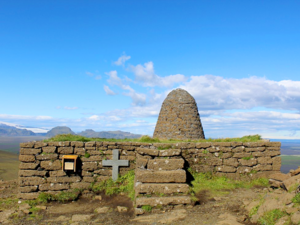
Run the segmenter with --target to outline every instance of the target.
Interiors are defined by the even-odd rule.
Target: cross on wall
[[[115,182],[118,178],[119,168],[119,166],[129,166],[129,161],[127,160],[119,160],[119,151],[118,149],[114,149],[113,152],[113,156],[112,160],[102,160],[102,166],[112,166],[113,170],[112,171],[112,178]]]

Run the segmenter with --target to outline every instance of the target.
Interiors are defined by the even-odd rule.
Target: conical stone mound
[[[181,140],[194,139],[205,139],[205,138],[200,118],[198,111],[197,105],[194,98],[186,91],[182,89],[178,88],[170,92],[167,97],[164,101],[162,105],[161,109],[155,129],[153,136],[154,138],[167,139],[177,139]]]

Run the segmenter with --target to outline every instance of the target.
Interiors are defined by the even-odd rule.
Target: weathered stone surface
[[[250,173],[252,169],[253,168],[245,166],[241,166],[237,168],[237,173],[239,174]]]
[[[246,166],[253,166],[257,164],[257,160],[255,158],[251,158],[248,160],[244,159],[240,159],[238,160],[241,165]]]
[[[186,184],[170,184],[166,183],[160,184],[155,184],[143,183],[145,184],[140,184],[135,186],[135,189],[136,193],[143,193],[147,194],[160,193],[168,194],[177,193],[188,193],[189,191],[189,186]]]
[[[128,208],[123,206],[117,206],[117,211],[121,213],[123,212],[127,212],[128,210]]]
[[[28,193],[37,191],[38,186],[37,185],[35,186],[29,186],[19,187],[19,191],[22,193]]]
[[[232,153],[225,153],[217,155],[222,159],[227,159],[232,157]]]
[[[49,173],[51,178],[52,177],[62,177],[67,175],[65,171],[60,170],[58,171],[50,171]]]
[[[24,186],[34,186],[46,183],[46,180],[40,177],[19,177],[19,186],[23,187]]]
[[[179,88],[169,93],[167,97],[164,101],[162,105],[158,119],[153,136],[154,138],[169,139],[177,139],[181,140],[188,139],[205,139],[203,130],[198,111],[197,105],[193,97],[186,91]]]
[[[279,181],[283,181],[290,178],[291,177],[287,174],[285,174],[278,172],[279,173],[274,173],[269,176],[269,179],[273,179]]]
[[[191,202],[191,200],[189,196],[176,196],[172,197],[152,197],[148,198],[146,197],[137,198],[136,201],[136,206],[139,207],[143,206],[144,205],[156,206],[159,205],[169,205],[186,204],[190,204]]]
[[[218,165],[222,165],[222,159],[220,159],[216,157],[208,157],[210,158],[206,158],[205,161],[206,165],[216,166]]]
[[[247,152],[260,152],[265,150],[265,147],[258,147],[252,148],[246,147],[245,150]]]
[[[91,156],[87,158],[86,157],[82,157],[81,160],[83,162],[97,162],[102,160],[103,158],[103,157],[99,155],[100,156]]]
[[[62,142],[58,142],[57,146],[61,146],[65,147],[70,146],[71,142],[69,141],[60,141]]]
[[[76,147],[81,148],[79,147],[84,147],[84,142],[78,141],[72,141],[71,144],[72,147]]]
[[[265,142],[264,145],[268,147],[281,147],[281,142]]]
[[[166,156],[177,156],[181,154],[181,150],[179,149],[169,149],[167,150],[159,150],[159,156],[165,157]]]
[[[244,144],[241,142],[231,142],[231,147],[236,147],[241,146]]]
[[[271,157],[275,156],[280,155],[280,151],[265,151],[264,154],[264,156],[271,156]]]
[[[202,142],[204,143],[199,142],[197,143],[196,144],[196,148],[207,148],[211,146],[211,143],[206,143]]]
[[[272,165],[259,165],[261,164],[254,166],[253,169],[257,171],[271,171],[272,169]]]
[[[268,164],[272,164],[272,158],[270,157],[260,157],[257,159],[259,164],[265,165]]]
[[[33,155],[19,155],[19,161],[24,162],[34,162],[35,160],[35,156]]]
[[[215,147],[219,146],[224,147],[231,147],[231,143],[229,142],[213,142],[212,141],[211,146],[215,146]]]
[[[38,166],[40,164],[36,163],[20,163],[19,165],[19,169],[22,170],[35,170]]]
[[[143,155],[158,156],[159,152],[159,150],[152,149],[146,148],[138,148],[140,147],[136,148],[136,150],[139,154]]]
[[[77,189],[75,188],[80,189],[88,189],[90,187],[91,183],[79,182],[77,183],[73,183],[70,185],[72,189]]]
[[[48,145],[47,143],[42,141],[39,141],[34,143],[34,148],[41,148]]]
[[[46,176],[47,172],[47,171],[30,170],[29,170],[19,170],[19,177],[27,177],[38,176],[42,177]]]
[[[34,146],[34,142],[28,142],[24,143],[20,143],[20,148],[33,148]]]
[[[39,190],[42,191],[56,191],[65,190],[69,189],[69,184],[53,183],[49,184],[48,182],[47,184],[43,184],[39,185]]]
[[[83,162],[82,164],[82,168],[83,170],[92,171],[96,170],[98,168],[97,163],[98,162]]]
[[[54,146],[46,146],[48,147],[43,147],[42,150],[43,152],[48,153],[56,153],[56,147]]]
[[[264,156],[264,153],[262,152],[252,152],[252,156],[256,157],[260,157]]]
[[[81,177],[89,177],[93,176],[93,173],[89,171],[84,171],[86,170],[82,171],[81,175],[83,176]]]
[[[61,161],[59,160],[54,160],[56,161],[51,162],[53,161],[42,161],[41,163],[41,167],[46,170],[61,170],[62,168]]]
[[[54,160],[58,158],[58,155],[56,154],[43,154],[41,155],[37,155],[36,158],[38,160],[42,160],[40,161],[47,160]]]
[[[141,158],[137,158],[136,163],[136,168],[138,168],[145,169],[147,165],[149,159]]]
[[[72,217],[72,221],[75,222],[80,222],[84,221],[91,220],[91,218],[95,215],[91,214],[84,215],[82,214],[76,214],[78,215],[73,215]]]
[[[216,167],[216,170],[220,172],[236,172],[237,169],[235,167],[229,166],[220,166]]]
[[[239,153],[244,151],[245,147],[243,146],[237,146],[239,147],[234,147],[232,150],[232,152],[236,153],[237,151]]]
[[[184,170],[180,170],[160,171],[154,171],[148,170],[136,169],[136,180],[140,182],[151,183],[182,183],[186,182],[186,173]]]
[[[21,148],[20,150],[20,154],[23,155],[35,155],[41,152],[41,149],[27,148]]]
[[[100,170],[96,170],[95,169],[94,174],[98,174],[104,176],[110,176],[111,178],[112,174],[112,170],[110,169],[98,169]]]
[[[293,176],[289,178],[284,180],[283,183],[285,186],[287,190],[289,190],[294,187],[294,186],[299,185],[300,179],[300,175],[295,175],[297,176]]]
[[[224,165],[237,167],[239,164],[236,158],[230,158],[228,159],[224,159],[223,163]]]
[[[295,212],[291,217],[291,222],[294,224],[299,224],[300,218],[300,212],[298,211],[299,212]]]
[[[34,193],[20,193],[18,194],[18,198],[26,200],[32,200],[36,199],[39,195],[41,193],[37,192],[32,192]]]
[[[300,167],[297,168],[297,169],[292,172],[291,171],[291,176],[294,176],[300,173]]]
[[[75,147],[74,149],[74,153],[78,155],[85,155],[86,151],[85,152],[85,148]]]
[[[92,177],[83,177],[83,181],[86,182],[87,182],[91,183],[95,181],[96,180]]]
[[[185,209],[175,209],[177,210],[173,210],[170,212],[166,212],[162,214],[154,214],[139,216],[132,220],[132,221],[139,222],[145,224],[181,224],[177,222],[184,219],[185,219],[187,215],[187,213]],[[143,214],[144,212],[144,210],[140,208],[136,208],[135,210],[135,214],[138,215]]]
[[[197,172],[198,173],[204,173],[213,171],[214,167],[214,166],[205,165],[201,165],[195,164],[196,165],[192,165],[191,168],[193,170]]]
[[[104,214],[109,212],[110,211],[110,207],[106,206],[102,207],[100,207],[95,209],[95,212],[99,214]]]
[[[50,183],[68,183],[79,182],[81,181],[81,177],[77,176],[74,176],[70,177],[51,177],[47,178],[47,182]]]
[[[64,154],[73,154],[74,150],[73,147],[58,147],[57,151],[59,152],[57,153]]]
[[[182,159],[156,159],[152,160],[149,160],[148,162],[147,169],[156,170],[173,170],[182,169],[184,165],[184,160]]]
[[[272,167],[273,165],[273,170],[278,171],[280,171],[281,167],[281,157],[273,157],[272,160],[273,164]]]
[[[248,153],[242,152],[240,153],[234,153],[233,156],[234,158],[238,158],[249,157],[251,156],[251,153]]]

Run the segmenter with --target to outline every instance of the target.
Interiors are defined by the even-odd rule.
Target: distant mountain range
[[[76,133],[72,131],[69,127],[63,126],[58,126],[53,128],[47,132],[41,133],[31,131],[31,130],[42,131],[43,131],[43,129],[35,128],[30,128],[26,129],[21,126],[13,124],[6,123],[0,122],[0,137],[5,137],[5,136],[9,137],[16,136],[22,137],[20,136],[44,136],[47,138],[55,136],[59,134],[76,134]],[[118,139],[131,138],[138,138],[142,136],[143,135],[137,134],[133,134],[129,132],[117,131],[103,131],[97,132],[91,129],[87,129],[87,130],[77,133],[77,135],[88,137],[107,138],[114,138]]]

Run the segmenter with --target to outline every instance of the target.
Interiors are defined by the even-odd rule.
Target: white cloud
[[[125,62],[131,58],[131,56],[126,56],[128,55],[124,54],[122,56],[118,58],[118,60],[114,62],[114,64],[119,66],[122,65],[124,66]]]
[[[75,110],[79,108],[77,107],[71,107],[65,106],[64,109],[69,110]]]
[[[300,81],[278,81],[267,80],[266,78],[254,77],[239,79],[227,79],[219,76],[207,75],[202,76],[191,76],[190,80],[179,87],[188,91],[196,100],[200,110],[215,110],[238,109],[250,109],[254,107],[266,107],[276,109],[296,110],[300,110]]]
[[[116,93],[111,90],[108,86],[104,85],[104,89],[107,95],[116,95]]]
[[[131,97],[133,106],[134,105],[144,105],[146,102],[146,95],[142,93],[138,93],[132,88],[128,85],[124,84],[121,78],[117,76],[117,71],[111,71],[107,73],[105,73],[109,76],[108,83],[112,85],[116,85],[125,90],[129,92],[124,92],[123,95]]]
[[[94,79],[98,80],[102,78],[101,75],[98,75],[94,77],[96,78]]]
[[[142,83],[143,86],[148,86],[152,87],[156,86],[167,87],[171,87],[176,83],[180,83],[186,81],[187,79],[184,75],[180,74],[166,76],[164,77],[159,76],[155,74],[154,69],[153,62],[149,61],[151,62],[144,63],[144,66],[140,64],[139,64],[135,66],[131,65],[128,70],[132,71],[135,75],[135,81]]]
[[[92,77],[93,75],[94,77],[94,74],[90,72],[87,71],[86,74],[87,75]]]

